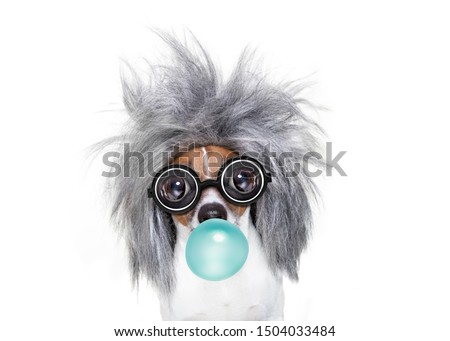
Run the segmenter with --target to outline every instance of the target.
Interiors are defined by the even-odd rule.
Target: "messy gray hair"
[[[245,50],[228,80],[223,82],[208,54],[193,36],[193,47],[171,35],[159,32],[160,36],[168,46],[172,57],[168,65],[150,67],[145,79],[132,70],[131,75],[122,78],[124,104],[129,115],[129,121],[123,134],[107,141],[117,146],[128,143],[136,150],[144,154],[151,152],[153,156],[152,168],[156,171],[166,165],[168,160],[162,156],[170,153],[173,157],[183,149],[188,149],[192,146],[218,145],[226,147],[241,154],[249,154],[257,158],[272,175],[273,180],[262,197],[251,207],[252,217],[273,272],[286,275],[297,281],[300,254],[306,245],[312,222],[312,203],[317,197],[315,186],[311,178],[300,172],[293,176],[289,173],[295,165],[301,162],[306,153],[319,150],[321,128],[298,107],[304,101],[296,96],[299,88],[292,83],[272,84],[253,65],[253,53]],[[139,164],[133,164],[130,170],[130,176],[119,176],[113,179],[111,185],[113,199],[112,216],[116,225],[124,234],[128,245],[132,275],[137,284],[141,275],[150,280],[162,293],[169,294],[173,288],[176,280],[173,267],[173,254],[177,236],[171,216],[160,209],[147,196],[146,190],[151,185],[154,174],[138,175]],[[284,153],[283,160],[267,156],[267,145],[274,156]]]

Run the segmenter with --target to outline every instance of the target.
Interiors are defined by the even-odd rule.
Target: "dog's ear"
[[[128,174],[123,173],[111,180],[110,186],[113,204],[111,209],[113,223],[125,238],[129,251],[129,261],[133,280],[137,285],[141,277],[147,279],[157,287],[160,292],[165,293],[170,292],[173,288],[174,283],[173,258],[173,252],[176,239],[174,224],[171,216],[157,207],[152,199],[147,197],[147,191],[154,178],[150,175],[139,176],[141,163],[130,161]],[[122,154],[119,163],[123,165],[126,155]]]
[[[298,280],[298,265],[301,252],[306,246],[312,224],[312,203],[316,201],[316,188],[311,179],[302,174],[294,174],[286,169],[286,164],[290,163],[293,167],[298,159],[293,157],[285,160],[283,166],[275,161],[271,168],[272,182],[260,200],[256,202],[255,215],[255,226],[261,236],[262,242],[272,268],[276,272],[284,273],[294,280]]]
[[[130,218],[126,227],[128,233],[126,234],[129,253],[129,260],[133,278],[137,284],[142,275],[156,285],[159,291],[163,293],[169,293],[173,288],[174,283],[173,266],[173,252],[176,239],[175,228],[171,216],[150,203],[145,202],[145,204],[139,207],[129,209]]]
[[[256,220],[257,208],[256,203],[252,203],[254,204],[251,204],[250,209],[250,215],[253,225],[256,225]]]

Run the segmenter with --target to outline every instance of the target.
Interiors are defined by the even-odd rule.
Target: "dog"
[[[158,32],[171,51],[171,64],[149,69],[151,81],[146,81],[134,71],[122,78],[124,104],[130,119],[124,133],[105,142],[121,146],[127,144],[143,155],[151,155],[149,174],[141,174],[142,161],[130,165],[129,176],[116,176],[110,185],[112,192],[112,215],[114,223],[123,233],[127,242],[133,280],[137,283],[143,278],[149,280],[158,292],[162,318],[166,320],[283,320],[284,300],[283,277],[298,281],[298,262],[312,226],[312,205],[318,195],[313,179],[297,169],[307,153],[319,149],[321,128],[299,108],[303,100],[297,97],[298,88],[291,83],[272,84],[252,66],[253,53],[244,51],[229,79],[224,82],[207,52],[194,37],[192,47],[171,35]],[[238,227],[248,241],[248,256],[246,262],[235,275],[223,280],[211,281],[199,277],[190,270],[185,258],[187,241],[198,225],[212,218],[226,220]],[[226,177],[230,162],[248,167]],[[225,178],[236,193],[229,195]],[[119,161],[123,163],[128,156],[122,154]]]

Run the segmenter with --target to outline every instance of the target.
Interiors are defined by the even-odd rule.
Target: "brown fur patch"
[[[178,156],[174,161],[175,164],[182,164],[187,166],[194,170],[198,174],[200,181],[204,181],[208,179],[216,179],[219,171],[224,162],[229,158],[237,156],[238,154],[227,148],[219,146],[210,145],[203,147],[196,147]],[[183,225],[187,226],[189,222],[193,218],[194,210],[192,210],[187,213],[179,215],[174,215],[174,218]],[[244,213],[246,206],[239,206],[227,202],[226,205],[235,215],[239,217]]]

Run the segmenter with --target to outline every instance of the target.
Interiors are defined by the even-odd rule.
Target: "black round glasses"
[[[203,189],[210,186],[216,187],[224,198],[231,203],[238,205],[249,205],[257,200],[264,192],[268,183],[271,182],[271,175],[265,171],[262,165],[255,159],[248,157],[241,156],[229,159],[222,166],[218,173],[217,180],[209,179],[201,182],[196,172],[187,166],[178,164],[169,165],[160,170],[156,175],[151,186],[148,190],[148,197],[155,199],[155,204],[165,211],[172,214],[182,214],[187,212],[194,208],[200,198]]]

